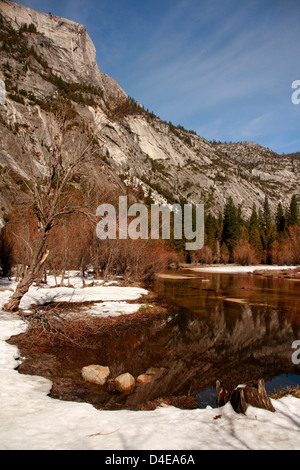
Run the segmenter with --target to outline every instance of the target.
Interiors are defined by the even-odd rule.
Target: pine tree
[[[286,219],[284,213],[283,207],[281,202],[280,201],[277,208],[276,217],[276,228],[278,233],[281,234],[285,231],[286,225]]]
[[[252,213],[250,218],[249,227],[249,231],[254,226],[258,228],[259,228],[259,223],[257,211],[255,203],[253,204]]]
[[[239,215],[237,210],[234,204],[232,197],[230,197],[225,207],[224,213],[224,217],[222,237],[222,245],[224,242],[227,246],[231,257],[234,247],[234,246],[239,237],[240,232],[239,219]]]
[[[265,196],[265,198],[263,208],[263,217],[262,221],[263,225],[263,231],[262,235],[263,247],[265,250],[269,250],[272,244],[275,239],[275,233],[272,221],[272,217],[269,202],[267,196]]]
[[[296,195],[293,195],[291,201],[289,209],[288,220],[288,225],[294,225],[298,223],[299,223],[299,212],[297,199]]]
[[[263,225],[262,221],[263,217],[262,212],[260,212],[260,216],[258,215],[256,206],[257,205],[253,204],[252,213],[249,222],[249,242],[250,244],[255,250],[257,258],[261,261],[263,257],[263,247],[261,239],[260,220],[261,218],[261,225]]]
[[[249,242],[250,244],[255,250],[257,258],[261,261],[263,257],[263,247],[261,239],[261,237],[259,229],[257,225],[252,225],[252,226],[249,233]]]
[[[272,224],[272,219],[271,212],[269,204],[269,200],[268,199],[266,195],[265,198],[263,207],[264,225],[264,229],[267,235],[270,232]]]
[[[217,242],[216,244],[218,237],[218,229],[217,222],[216,218],[212,215],[208,214],[206,218],[205,225],[205,245],[210,247],[214,253],[216,252]]]

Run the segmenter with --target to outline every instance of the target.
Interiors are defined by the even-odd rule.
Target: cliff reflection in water
[[[182,307],[182,313],[172,319],[173,328],[178,330],[178,342],[172,347],[173,360],[182,363],[180,384],[190,381],[190,387],[193,392],[215,385],[216,378],[230,385],[261,377],[268,380],[285,373],[299,373],[300,369],[291,362],[292,351],[291,346],[293,341],[300,338],[300,295],[298,282],[284,279],[270,279],[259,276],[235,274],[230,275],[220,274],[194,275],[189,280],[156,279],[155,290],[166,297],[171,302]],[[194,377],[187,378],[192,368]]]
[[[282,374],[300,374],[300,367],[292,363],[292,342],[300,337],[300,301],[299,282],[282,279],[265,279],[259,276],[247,275],[208,274],[190,273],[188,278],[173,279],[168,276],[155,279],[154,286],[156,293],[164,297],[169,304],[177,307],[168,314],[157,317],[145,324],[133,325],[113,336],[105,334],[99,341],[99,350],[88,352],[75,360],[78,374],[84,365],[95,363],[109,365],[112,378],[124,372],[129,372],[136,377],[154,366],[158,372],[151,384],[137,384],[132,394],[124,397],[104,393],[97,405],[112,408],[138,408],[144,403],[157,398],[186,395],[196,396],[199,392],[215,387],[216,380],[220,379],[229,387],[253,379],[263,378],[266,382]],[[65,367],[69,367],[72,360],[72,353],[64,356]]]

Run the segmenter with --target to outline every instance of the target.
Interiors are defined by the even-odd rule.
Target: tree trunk
[[[14,293],[11,297],[9,301],[4,305],[3,309],[8,312],[16,312],[19,310],[19,306],[22,298],[28,291],[33,282],[35,277],[31,270],[30,270],[26,272],[24,276],[19,283]]]
[[[275,410],[272,404],[270,399],[267,394],[265,388],[265,384],[263,379],[260,379],[256,382],[251,382],[243,386],[236,387],[233,391],[230,392],[223,387],[221,382],[218,379],[216,383],[217,399],[217,406],[224,406],[229,400],[235,412],[245,414],[247,409],[248,405],[259,408],[265,409],[269,411],[274,412]]]
[[[31,265],[24,275],[20,282],[18,284],[14,293],[11,297],[9,301],[4,305],[3,310],[9,312],[17,312],[22,298],[28,291],[32,284],[35,280],[42,266],[46,260],[49,254],[49,251],[43,252],[46,241],[47,236],[47,232],[43,231],[39,244],[33,257],[33,261]]]

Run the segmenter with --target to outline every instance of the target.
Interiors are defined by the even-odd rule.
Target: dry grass
[[[80,303],[54,303],[44,306],[31,306],[33,311],[30,315],[26,314],[24,318],[28,324],[26,332],[18,336],[18,340],[26,350],[30,350],[35,349],[44,350],[55,347],[96,348],[99,346],[99,336],[108,333],[118,334],[121,330],[147,324],[152,321],[156,317],[167,314],[167,307],[161,303],[159,298],[152,295],[139,299],[139,303],[144,303],[137,313],[131,314],[126,314],[108,318],[93,317],[86,313],[86,308],[90,307],[92,312],[93,303],[86,302]],[[81,309],[85,309],[84,313]]]
[[[295,387],[287,387],[283,389],[278,391],[274,391],[270,396],[270,398],[275,399],[279,399],[289,395],[294,397],[296,398],[300,398],[300,390],[299,386]]]

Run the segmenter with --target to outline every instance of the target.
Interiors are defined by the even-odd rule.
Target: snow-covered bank
[[[277,271],[284,270],[288,270],[297,268],[299,266],[282,266],[268,265],[264,265],[244,266],[234,265],[216,266],[212,265],[205,267],[197,267],[189,268],[194,271],[214,273],[252,273],[258,270],[273,270]]]
[[[9,345],[5,342],[10,336],[24,331],[26,326],[17,316],[0,313],[0,394],[1,406],[0,429],[0,450],[94,450],[173,450],[222,449],[300,449],[300,399],[288,397],[271,401],[276,409],[275,413],[249,407],[246,416],[236,414],[230,404],[218,409],[181,410],[172,407],[166,408],[160,407],[153,411],[97,411],[92,405],[72,402],[66,402],[53,399],[47,396],[52,384],[44,378],[19,374],[14,368],[18,365],[18,352],[16,347]]]
[[[91,311],[91,315],[98,315],[103,317],[112,316],[123,314],[131,314],[137,312],[142,304],[130,304],[126,302],[138,300],[143,295],[147,295],[148,291],[138,287],[123,287],[116,285],[112,282],[106,283],[99,281],[93,285],[91,281],[83,289],[81,278],[73,272],[71,277],[65,280],[63,287],[56,287],[54,278],[49,276],[47,281],[47,285],[41,286],[32,285],[21,301],[20,308],[25,311],[30,310],[31,304],[40,305],[44,305],[51,302],[96,302]],[[10,281],[7,279],[0,279],[0,310],[7,301],[16,287],[16,283],[14,280]]]
[[[246,416],[236,414],[230,404],[218,409],[181,410],[173,407],[160,407],[153,411],[99,411],[89,404],[61,401],[48,397],[52,383],[45,378],[20,374],[15,369],[21,360],[17,348],[5,342],[12,336],[25,331],[28,325],[16,315],[0,312],[0,449],[5,450],[126,450],[183,450],[218,449],[300,449],[300,400],[291,396],[272,401],[277,412],[273,413],[249,406]],[[138,299],[144,293],[143,289],[101,285],[82,289],[78,285],[73,288],[32,287],[26,298],[22,299],[24,308],[29,308],[31,303],[42,303],[53,298],[66,301],[78,300],[105,300],[108,315],[119,302],[125,307],[127,299]],[[13,293],[7,289],[14,289],[14,284],[3,280],[0,291],[0,305]]]

